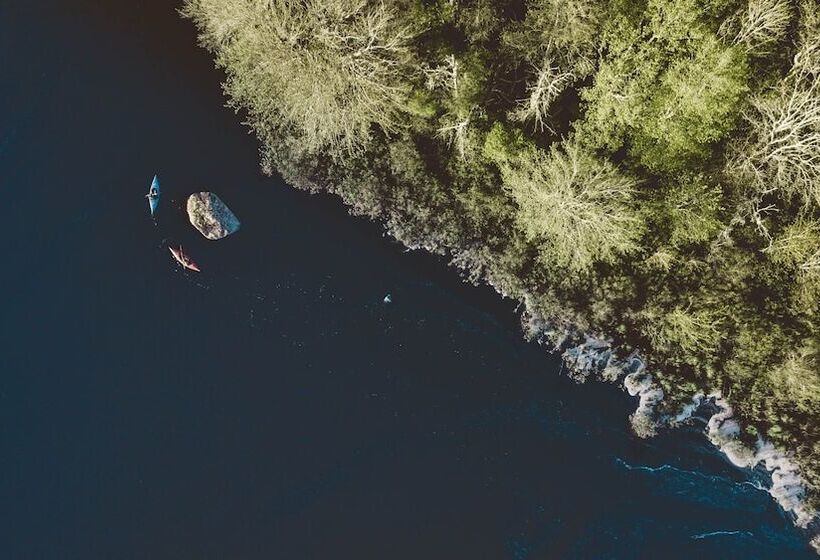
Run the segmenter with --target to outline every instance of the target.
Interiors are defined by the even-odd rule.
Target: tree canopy
[[[405,7],[398,2],[372,2],[365,0],[274,0],[267,2],[251,1],[195,0],[187,4],[184,13],[194,18],[200,26],[202,43],[217,53],[217,63],[228,71],[227,91],[236,107],[249,110],[253,125],[262,129],[271,126],[270,119],[282,119],[293,128],[310,150],[331,149],[356,149],[368,140],[374,123],[386,132],[394,132],[405,124],[404,116],[413,78],[418,69],[411,46],[415,25],[399,15]]]

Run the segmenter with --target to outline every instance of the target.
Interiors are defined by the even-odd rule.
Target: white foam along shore
[[[806,488],[797,465],[786,452],[759,437],[753,448],[744,444],[738,438],[741,432],[741,426],[733,417],[732,407],[718,391],[704,397],[714,403],[718,411],[712,415],[707,424],[706,433],[711,442],[719,448],[734,465],[743,468],[754,468],[761,464],[771,474],[772,482],[769,492],[784,510],[792,514],[798,527],[807,528],[813,523],[817,523],[817,513],[806,504]]]
[[[583,332],[571,326],[550,321],[538,312],[539,307],[520,286],[509,285],[486,269],[476,264],[482,261],[467,250],[452,256],[450,264],[462,271],[464,280],[475,285],[485,281],[502,297],[520,300],[524,311],[521,317],[523,330],[528,337],[562,355],[569,376],[580,384],[591,377],[603,381],[620,385],[632,396],[638,398],[638,406],[630,418],[633,431],[640,437],[655,436],[660,428],[672,428],[690,418],[698,411],[711,405],[711,414],[707,420],[705,436],[739,468],[762,468],[771,476],[772,484],[767,491],[772,497],[805,533],[811,547],[820,555],[820,515],[807,504],[805,485],[797,465],[786,450],[776,448],[772,443],[759,439],[754,448],[747,446],[739,439],[741,428],[727,400],[718,391],[697,394],[675,415],[661,415],[656,407],[664,398],[664,392],[646,369],[644,360],[635,352],[624,358],[618,356],[611,340],[604,336]],[[410,250],[424,249],[434,253],[442,253],[441,249],[433,245],[412,242],[399,234],[396,228],[388,225],[387,231]]]
[[[753,447],[740,440],[742,429],[727,399],[718,391],[696,394],[676,415],[661,415],[656,407],[664,398],[663,391],[646,370],[644,361],[635,352],[622,360],[617,356],[611,342],[602,336],[591,335],[553,324],[543,318],[527,311],[522,318],[523,327],[528,335],[562,355],[570,377],[580,383],[592,378],[621,385],[630,395],[638,398],[637,408],[630,418],[633,430],[641,437],[653,437],[661,427],[673,427],[691,418],[696,411],[707,410],[711,413],[706,424],[705,435],[738,468],[761,468],[770,474],[772,483],[768,491],[771,496],[792,518],[797,526],[805,531],[813,548],[820,554],[820,515],[806,503],[806,487],[797,465],[787,452],[760,438]]]

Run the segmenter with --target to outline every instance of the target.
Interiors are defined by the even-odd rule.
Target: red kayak
[[[186,269],[197,272],[201,272],[201,270],[197,264],[188,256],[184,253],[181,244],[178,249],[173,247],[169,247],[169,249],[176,261]]]

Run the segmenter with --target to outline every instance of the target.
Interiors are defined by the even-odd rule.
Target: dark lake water
[[[0,339],[0,557],[14,559],[447,559],[813,558],[790,522],[747,474],[732,468],[695,433],[678,432],[645,443],[630,436],[626,421],[633,405],[617,388],[593,384],[576,386],[560,376],[560,361],[521,339],[513,307],[487,290],[465,286],[438,259],[404,252],[374,225],[349,216],[336,199],[304,194],[258,172],[256,142],[223,105],[219,74],[196,44],[192,27],[166,2],[0,0],[0,187],[3,191]],[[220,242],[206,242],[184,222],[183,202],[190,191],[217,191],[244,221],[240,233]],[[170,259],[168,241],[181,241],[205,270],[199,277],[180,272]],[[160,174],[164,194],[157,227],[149,220],[144,195],[154,172]]]

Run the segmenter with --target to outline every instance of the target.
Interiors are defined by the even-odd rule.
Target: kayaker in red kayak
[[[186,269],[191,270],[197,272],[201,272],[201,270],[197,264],[184,253],[181,244],[179,248],[169,247],[169,249],[176,261]]]

